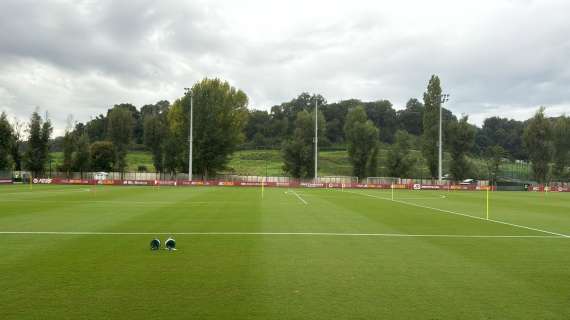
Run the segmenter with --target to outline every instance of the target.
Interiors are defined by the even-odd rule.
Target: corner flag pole
[[[317,183],[318,173],[317,167],[318,163],[318,111],[317,98],[315,95],[315,136],[314,140],[315,146],[314,161],[315,163],[314,168],[314,183]]]
[[[486,219],[489,220],[489,198],[491,186],[487,186],[486,195]]]

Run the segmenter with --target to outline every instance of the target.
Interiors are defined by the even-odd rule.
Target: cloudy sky
[[[485,117],[492,115],[524,119],[532,115],[539,105],[545,105],[550,116],[570,112],[570,0],[389,1],[272,1],[266,0],[214,1],[147,0],[137,1],[48,1],[0,0],[0,110],[25,120],[37,106],[43,112],[47,110],[59,134],[64,130],[69,114],[79,121],[84,121],[117,103],[130,102],[138,106],[164,99],[172,100],[183,95],[183,89],[204,77],[220,77],[249,94],[251,108],[263,109],[291,99],[303,91],[321,93],[330,102],[351,98],[366,100],[389,99],[399,110],[410,97],[421,97],[431,73],[440,75],[444,91],[451,94],[450,109],[457,114],[467,113],[473,123],[480,124]]]

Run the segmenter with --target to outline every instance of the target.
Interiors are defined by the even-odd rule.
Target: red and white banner
[[[364,189],[389,189],[428,190],[460,190],[470,191],[487,190],[486,186],[466,185],[447,185],[425,184],[379,184],[345,183],[318,183],[293,181],[289,182],[264,182],[258,181],[252,182],[208,180],[195,180],[191,181],[185,180],[108,180],[81,179],[43,178],[35,178],[31,181],[35,184],[56,184],[79,185],[104,185],[127,186],[170,186],[174,187],[181,186],[215,186],[232,187],[236,186],[249,187],[261,187],[262,185],[266,187],[317,188],[341,188]],[[557,187],[546,190],[557,192],[570,192],[570,188]],[[544,186],[533,186],[528,189],[531,191],[544,191]],[[0,183],[12,183],[12,180],[0,180]]]

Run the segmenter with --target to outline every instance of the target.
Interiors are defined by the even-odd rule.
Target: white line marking
[[[248,201],[195,201],[189,200],[189,202],[175,201],[132,201],[110,200],[65,200],[65,203],[82,204],[111,204],[109,205],[118,204],[123,204],[136,205],[149,206],[153,205],[156,206],[175,205],[179,204],[185,206],[194,206],[213,205],[236,204],[252,204]],[[24,202],[53,203],[61,203],[61,200],[54,200],[32,199],[0,199],[0,201],[7,202]],[[281,201],[279,202],[271,202],[274,204],[290,204],[290,201]]]
[[[551,235],[547,236],[543,235],[480,235],[426,234],[369,233],[327,233],[299,232],[76,232],[72,231],[68,232],[62,231],[0,231],[0,234],[15,235],[194,235],[198,236],[202,235],[206,236],[210,235],[215,236],[230,236],[234,235],[247,236],[263,236],[267,235],[272,236],[324,236],[357,237],[404,237],[413,238],[417,237],[436,238],[526,238],[537,238],[560,239],[567,239],[567,237]]]
[[[433,207],[421,205],[399,200],[393,200],[368,194],[361,193],[349,191],[347,192],[351,193],[371,197],[384,200],[391,201],[412,206],[428,209],[445,213],[457,215],[479,220],[492,222],[511,226],[539,232],[557,236],[566,238],[570,238],[570,235],[563,234],[535,228],[525,226],[492,219],[488,219],[471,215]]]
[[[84,188],[80,189],[74,189],[68,188],[70,189],[47,190],[43,191],[38,191],[28,190],[20,192],[0,193],[0,195],[28,195],[26,196],[32,195],[48,193],[54,193],[63,192],[67,193],[72,192],[89,192],[92,190]]]
[[[306,205],[309,203],[303,199],[300,195],[293,190],[288,190],[292,193],[302,202]]]

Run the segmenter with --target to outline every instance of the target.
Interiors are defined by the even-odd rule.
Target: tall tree
[[[145,116],[144,125],[144,140],[145,144],[151,151],[153,159],[153,164],[157,172],[162,172],[164,169],[164,143],[166,139],[167,131],[166,117],[160,114],[149,116]]]
[[[397,111],[398,122],[401,129],[405,130],[409,133],[418,136],[422,134],[422,125],[424,110],[424,105],[418,100],[412,97],[406,104],[405,109]]]
[[[543,183],[547,181],[549,170],[549,164],[552,159],[552,129],[550,121],[544,116],[544,107],[540,107],[532,119],[530,119],[527,126],[524,131],[523,140],[529,155],[529,158],[532,164],[532,169],[534,177],[539,183]]]
[[[369,169],[376,166],[370,166],[369,163],[377,161],[378,135],[379,130],[368,118],[364,108],[360,106],[350,110],[348,113],[344,129],[346,139],[349,158],[353,168],[353,174],[361,179],[370,175]]]
[[[74,136],[72,132],[68,130],[64,133],[62,148],[63,146],[63,161],[59,169],[67,174],[68,178],[71,172],[73,164],[73,153],[75,150],[75,145]]]
[[[247,123],[244,129],[245,137],[246,141],[253,143],[253,146],[265,146],[266,138],[270,135],[270,131],[271,117],[267,111],[256,110],[252,110],[248,112],[248,118]]]
[[[441,107],[441,98],[442,90],[440,84],[440,79],[435,75],[433,75],[429,81],[427,89],[423,97],[425,109],[423,116],[422,152],[428,166],[429,171],[433,179],[438,176],[438,158],[439,124],[439,111]]]
[[[294,178],[308,178],[314,176],[314,133],[315,127],[314,122],[315,112],[310,113],[305,110],[298,113],[296,118],[294,136],[283,143],[282,150],[283,159],[284,163],[283,170]],[[319,111],[317,118],[318,132],[318,139],[325,139],[326,131],[324,115]]]
[[[570,151],[570,117],[564,116],[560,116],[555,122],[553,126],[553,136],[554,158],[553,175],[556,179],[561,180],[567,179],[566,169],[569,163]]]
[[[413,165],[414,161],[410,154],[411,141],[410,135],[407,131],[401,130],[397,130],[395,137],[395,143],[391,147],[388,153],[387,158],[387,165],[388,173],[390,177],[409,178],[410,176],[410,171]]]
[[[464,116],[457,122],[452,122],[449,126],[449,138],[448,138],[451,157],[450,172],[456,181],[460,181],[468,177],[471,172],[471,168],[466,156],[473,146],[475,135],[475,128],[468,123],[468,117]]]
[[[248,97],[244,92],[233,87],[228,82],[217,79],[211,79],[207,78],[192,86],[194,131],[193,136],[193,171],[205,177],[209,175],[215,175],[217,171],[223,169],[229,160],[229,156],[234,152],[238,144],[243,141],[243,131],[247,118]],[[181,172],[187,172],[188,154],[189,118],[190,99],[187,95],[174,103],[168,115],[170,129],[178,141],[184,165],[179,168]]]
[[[90,144],[90,168],[94,171],[110,171],[113,169],[115,158],[115,149],[112,142],[108,141],[98,141]]]
[[[5,170],[11,169],[13,164],[10,155],[13,142],[13,131],[11,125],[8,120],[6,113],[2,112],[0,115],[0,171]]]
[[[73,157],[73,166],[74,170],[81,172],[81,177],[83,177],[83,173],[89,170],[90,166],[90,148],[88,134],[84,133],[77,138],[76,143],[76,148],[75,146],[76,151]]]
[[[67,119],[67,127],[64,134],[62,141],[63,160],[62,164],[58,170],[65,172],[67,177],[69,177],[72,170],[73,164],[73,154],[75,150],[75,135],[72,130],[73,122],[73,117],[70,115]]]
[[[380,101],[369,102],[363,103],[364,108],[368,117],[373,124],[378,128],[379,136],[378,138],[383,142],[388,143],[392,143],[397,126],[397,119],[396,112],[393,108],[391,102],[387,100],[378,100]]]
[[[324,115],[326,120],[327,134],[327,138],[330,142],[335,143],[340,143],[344,142],[345,138],[344,133],[344,127],[347,114],[350,109],[358,106],[362,106],[363,104],[360,100],[354,99],[344,100],[337,103],[328,104],[320,108]]]
[[[292,137],[296,128],[295,123],[297,115],[301,111],[306,111],[311,112],[314,108],[316,101],[320,110],[324,110],[327,103],[323,96],[318,94],[314,95],[304,92],[294,99],[288,102],[282,103],[281,105],[272,107],[272,112],[273,118],[281,123],[281,125],[286,125],[285,130],[285,139]]]
[[[107,119],[104,115],[100,115],[86,123],[86,127],[89,138],[91,142],[102,141],[107,138]]]
[[[49,120],[44,121],[37,111],[32,114],[27,130],[29,135],[28,142],[28,149],[26,153],[26,168],[32,172],[35,176],[40,175],[44,172],[45,166],[49,158],[49,140],[53,129]]]
[[[18,171],[22,171],[22,151],[23,139],[24,123],[15,118],[13,119],[12,126],[12,145],[10,153],[12,160],[14,163],[14,170]]]
[[[126,158],[127,150],[132,138],[134,121],[131,109],[121,105],[117,105],[112,109],[110,110],[107,117],[108,123],[108,136],[113,144],[115,156],[116,158],[114,162],[116,169],[120,172],[124,172],[127,165]]]
[[[172,176],[177,172],[178,168],[185,166],[183,159],[183,157],[180,152],[180,146],[179,141],[180,139],[176,137],[177,136],[170,131],[172,130],[167,130],[165,139],[164,144],[164,159],[163,161],[164,171],[168,173]]]
[[[496,183],[500,168],[500,166],[504,158],[508,156],[508,152],[504,148],[499,145],[495,145],[490,147],[485,150],[484,155],[486,162],[488,171],[489,179],[492,185]]]
[[[522,140],[525,124],[521,121],[511,119],[496,117],[492,117],[485,119],[481,130],[476,140],[478,144],[479,149],[484,150],[491,146],[498,145],[505,149],[513,158],[523,160],[528,158]]]

